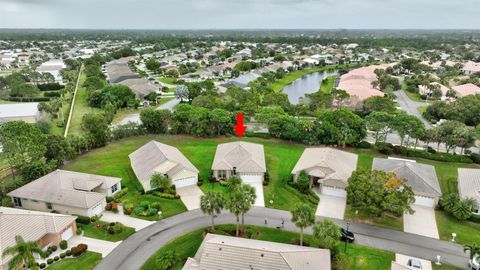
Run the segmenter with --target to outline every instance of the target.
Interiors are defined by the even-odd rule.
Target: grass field
[[[86,253],[79,257],[75,258],[67,258],[57,262],[44,269],[53,270],[76,270],[80,269],[85,270],[90,270],[94,268],[102,259],[102,255],[99,253],[87,251]]]
[[[451,240],[452,236],[452,232],[457,234],[456,241],[461,244],[465,244],[480,243],[480,223],[476,223],[468,221],[458,221],[457,219],[442,211],[436,211],[436,215],[437,225],[438,226],[440,239],[445,240]]]
[[[155,261],[158,256],[166,251],[175,250],[177,258],[175,264],[170,270],[181,270],[185,260],[189,257],[193,257],[195,254],[203,239],[203,235],[204,229],[200,229],[186,234],[172,241],[160,249],[142,266],[141,270],[145,270],[156,269]],[[347,254],[352,265],[351,270],[385,270],[390,269],[391,260],[394,260],[394,253],[366,247],[354,244],[348,246]],[[248,226],[248,230],[252,230],[259,233],[254,233],[255,239],[289,244],[294,243],[300,236],[296,233],[284,231],[276,229],[262,227]],[[216,230],[230,231],[234,229],[234,225],[219,225]],[[311,235],[305,235],[305,241],[316,247],[315,241]],[[340,243],[337,249],[342,252],[343,243]]]
[[[109,222],[97,221],[91,223],[87,225],[81,224],[77,224],[77,226],[81,226],[84,232],[84,236],[108,241],[115,242],[126,239],[127,238],[134,233],[135,233],[135,229],[130,227],[125,226],[122,232],[117,234],[109,234],[106,230],[101,228],[100,226],[109,224],[107,223]]]
[[[100,112],[101,110],[94,108],[88,106],[87,99],[87,91],[82,85],[86,78],[85,74],[83,72],[80,76],[80,81],[79,86],[75,100],[74,109],[73,109],[71,122],[68,134],[75,134],[77,135],[82,133],[82,129],[81,125],[83,116],[88,113],[93,112]]]
[[[12,102],[7,100],[0,99],[0,104],[12,104],[16,102]]]
[[[335,81],[337,77],[338,76],[329,76],[325,78],[320,87],[320,91],[326,93],[330,93],[330,91],[334,86]]]
[[[158,78],[156,78],[160,81],[166,84],[169,84],[173,85],[175,84],[177,79],[176,78],[160,77]]]

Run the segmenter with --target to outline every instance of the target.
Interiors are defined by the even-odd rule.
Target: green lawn
[[[82,133],[81,125],[83,116],[88,113],[93,112],[101,112],[101,110],[97,108],[93,108],[88,106],[87,99],[87,91],[82,85],[86,78],[85,74],[83,72],[80,76],[79,90],[78,88],[77,93],[75,100],[74,108],[72,113],[72,117],[69,130],[69,134],[75,134],[77,135]]]
[[[16,102],[12,102],[7,100],[0,99],[0,104],[11,104]]]
[[[123,240],[127,238],[131,235],[135,233],[135,229],[134,228],[125,226],[123,231],[121,233],[115,234],[109,234],[106,230],[101,228],[102,227],[99,226],[108,224],[108,222],[98,221],[97,222],[93,222],[88,225],[81,224],[77,224],[77,226],[81,226],[84,232],[84,236],[108,241],[115,242]]]
[[[160,78],[156,78],[160,81],[166,84],[173,84],[171,85],[175,84],[177,79],[176,78],[162,77],[158,77]]]
[[[80,257],[74,258],[69,258],[63,259],[49,266],[44,269],[53,270],[79,270],[77,269],[86,270],[90,270],[94,268],[102,259],[102,255],[99,253],[88,251]]]
[[[385,215],[384,217],[378,218],[372,218],[368,211],[361,209],[357,209],[351,206],[352,205],[347,205],[344,218],[346,220],[364,223],[395,230],[403,231],[403,217],[397,217],[389,215]]]
[[[445,240],[451,240],[452,236],[451,233],[457,233],[456,242],[463,244],[480,243],[480,223],[476,223],[468,221],[459,221],[452,216],[442,211],[436,211],[436,215],[437,225],[438,226],[440,239]]]
[[[405,90],[404,90],[407,95],[412,101],[421,102],[426,102],[426,100],[422,99],[420,94],[418,93],[413,93],[409,91]]]
[[[164,98],[160,98],[158,101],[158,105],[161,105],[167,103],[167,102],[172,100],[175,98],[173,97],[162,97]]]
[[[325,78],[320,87],[320,91],[326,93],[330,93],[330,91],[334,86],[335,81],[337,77],[338,76],[329,76]]]
[[[131,168],[128,155],[149,141],[154,139],[176,147],[200,170],[199,179],[207,181],[210,177],[212,164],[217,144],[226,142],[237,141],[237,138],[200,138],[185,136],[144,136],[130,138],[111,143],[105,147],[91,151],[79,157],[66,165],[64,169],[82,172],[118,177],[122,177],[122,186],[130,188],[126,199],[132,202],[138,202],[142,200],[162,202],[162,211],[165,218],[187,210],[179,200],[171,200],[163,199],[150,195],[140,195],[141,185],[137,180]],[[290,177],[290,173],[305,147],[304,145],[290,143],[277,140],[270,140],[255,138],[246,138],[242,140],[263,144],[265,148],[267,167],[271,180],[269,185],[264,187],[265,201],[274,200],[273,208],[289,210],[296,204],[300,202],[308,202],[306,197],[286,184]],[[203,191],[214,187],[204,181]]]
[[[186,234],[172,241],[160,249],[142,266],[141,270],[155,269],[155,261],[158,256],[163,253],[170,250],[175,250],[177,257],[176,264],[170,269],[175,270],[182,269],[185,260],[189,257],[193,257],[195,254],[203,239],[203,233],[206,229],[201,229]],[[390,269],[390,265],[395,256],[394,253],[366,247],[354,244],[349,244],[347,252],[352,264],[351,270],[367,270],[376,269],[374,270]],[[248,230],[254,231],[254,239],[290,244],[295,242],[300,236],[296,233],[284,231],[276,229],[262,227],[248,226]],[[228,231],[234,230],[234,225],[222,225],[217,227],[217,230]],[[311,235],[305,235],[305,241],[316,247],[315,241]],[[338,249],[343,253],[343,243],[340,243]]]

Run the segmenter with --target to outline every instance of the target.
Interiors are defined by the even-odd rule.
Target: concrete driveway
[[[203,193],[200,188],[196,185],[192,185],[188,186],[179,188],[176,189],[178,195],[179,194],[180,196],[182,201],[188,210],[191,210],[200,208],[200,198],[203,194]]]
[[[89,251],[93,251],[102,254],[102,257],[106,257],[111,251],[119,245],[122,241],[114,242],[85,237],[83,236],[79,236],[77,235],[68,240],[69,247],[72,247],[82,243],[87,245]]]
[[[320,199],[320,201],[317,207],[316,214],[316,216],[330,217],[331,218],[339,219],[343,220],[346,206],[346,199],[345,197],[341,197],[326,195],[321,195],[323,194],[319,195]]]
[[[137,231],[142,229],[154,223],[153,221],[148,221],[136,218],[126,215],[123,214],[123,209],[119,204],[119,212],[116,214],[112,212],[108,211],[104,211],[101,216],[100,220],[107,222],[119,222],[126,226],[135,228],[136,230]]]
[[[421,262],[422,270],[432,270],[432,266],[431,261],[426,260],[418,258],[397,253],[396,256],[395,262],[396,262],[401,265],[406,266],[407,266],[409,260],[411,259],[415,259]]]
[[[247,183],[250,185],[254,187],[256,191],[256,200],[254,204],[256,206],[264,207],[265,205],[264,201],[263,184],[261,183]]]
[[[413,215],[407,214],[403,214],[404,227],[404,231],[407,232],[437,239],[439,239],[438,229],[436,221],[434,208],[426,207],[413,204],[412,207],[415,212]]]
[[[407,95],[404,90],[400,90],[393,93],[397,98],[396,100],[399,104],[402,110],[404,110],[407,114],[415,116],[418,118],[425,124],[426,128],[431,128],[432,126],[423,116],[420,112],[419,109],[420,107],[430,105],[426,102],[419,102],[411,100]]]

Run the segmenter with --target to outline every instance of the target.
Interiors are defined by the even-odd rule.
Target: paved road
[[[140,118],[140,114],[138,113],[134,113],[136,114],[131,114],[127,116],[120,121],[119,121],[117,125],[123,125],[128,123],[131,122],[139,124],[141,123]],[[172,111],[174,107],[180,103],[180,100],[178,99],[173,99],[157,107],[158,110],[168,110]]]
[[[423,106],[427,106],[430,105],[426,102],[419,102],[411,100],[407,95],[404,90],[400,90],[395,92],[394,93],[397,98],[397,101],[399,104],[402,110],[404,110],[407,114],[416,116],[418,118],[424,123],[427,128],[432,128],[432,125],[425,119],[423,117],[418,108]]]
[[[139,231],[125,240],[96,266],[94,270],[135,270],[140,268],[146,260],[150,257],[159,249],[170,241],[193,230],[210,226],[210,217],[202,214],[200,210],[193,210],[159,221],[154,224]],[[468,257],[464,254],[462,245],[407,233],[380,228],[364,224],[350,223],[349,229],[356,234],[356,243],[363,245],[391,251],[397,253],[413,256],[433,261],[437,255],[442,255],[442,262],[456,266],[466,268],[468,263]],[[290,212],[260,207],[253,207],[251,211],[246,215],[245,220],[246,224],[264,226],[265,217],[269,218],[267,226],[275,228],[280,225],[282,217],[286,222],[284,230],[293,231],[299,231],[290,221]],[[216,219],[216,224],[235,224],[235,219],[230,213],[222,213]],[[334,220],[341,226],[345,227],[345,222],[340,220]],[[307,229],[305,233],[311,233],[311,229]]]

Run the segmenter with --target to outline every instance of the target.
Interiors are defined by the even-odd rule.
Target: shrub
[[[134,208],[132,203],[125,203],[123,206],[123,211],[125,215],[129,215],[133,212],[133,208]]]
[[[62,253],[59,255],[61,259],[65,258],[66,256],[66,254],[64,253]]]
[[[63,250],[67,249],[68,245],[68,242],[66,240],[62,240],[59,244],[60,248]]]
[[[154,195],[161,198],[170,199],[176,199],[176,196],[172,194],[160,192],[154,192]]]
[[[95,222],[99,219],[98,218],[95,214],[95,216],[92,216],[90,219],[91,222]]]
[[[199,186],[199,187],[203,185],[203,181],[199,180],[198,182],[197,180],[197,186]]]
[[[46,253],[45,251],[45,256],[48,257],[52,254],[52,251],[49,249],[47,249]]]
[[[471,221],[476,223],[480,223],[480,215],[478,215],[472,214],[470,218],[468,219]]]
[[[149,208],[150,206],[150,202],[148,201],[141,201],[140,203],[140,207],[144,208],[145,209]]]
[[[49,264],[49,265],[53,263],[55,261],[51,258],[47,259],[47,264]]]
[[[371,148],[371,144],[369,142],[365,141],[362,141],[358,144],[358,148],[364,149],[368,149]]]
[[[126,195],[127,195],[128,191],[128,188],[124,188],[122,189],[113,195],[113,201],[118,202],[116,203],[120,203],[122,198]]]
[[[46,264],[44,263],[40,263],[39,265],[40,269],[42,269],[46,267]]]
[[[408,150],[407,148],[402,146],[396,145],[397,146],[393,146],[393,153],[397,154],[398,155],[407,155]]]
[[[66,256],[71,256],[71,250],[67,250],[65,253]]]
[[[157,210],[158,211],[162,210],[161,209],[161,204],[158,202],[154,202],[151,204],[151,208],[153,208]]]
[[[111,211],[112,209],[112,203],[107,203],[105,207],[106,212],[107,211]]]
[[[55,256],[54,259],[54,261],[58,261],[60,259],[59,256]]]
[[[444,162],[466,163],[470,164],[471,163],[473,162],[471,158],[469,156],[452,154],[448,153],[443,153],[439,152],[435,153],[431,153],[419,150],[408,149],[407,154],[407,156],[427,159]]]
[[[57,246],[53,245],[50,247],[53,253],[54,252],[59,248]]]
[[[106,202],[109,203],[110,203],[115,199],[111,196],[107,196],[106,198]]]
[[[87,225],[91,223],[91,221],[89,217],[82,216],[78,216],[76,220],[78,223]]]
[[[480,164],[480,154],[475,153],[471,153],[470,156],[470,158],[474,163],[479,164]]]
[[[88,247],[86,244],[78,244],[77,246],[72,248],[71,251],[71,253],[73,257],[77,257],[81,255],[82,254],[87,251]]]
[[[375,149],[381,153],[387,155],[391,155],[393,152],[393,145],[389,143],[378,143],[375,145]]]
[[[107,230],[109,234],[115,234],[115,231],[114,227],[110,226],[109,226]]]

